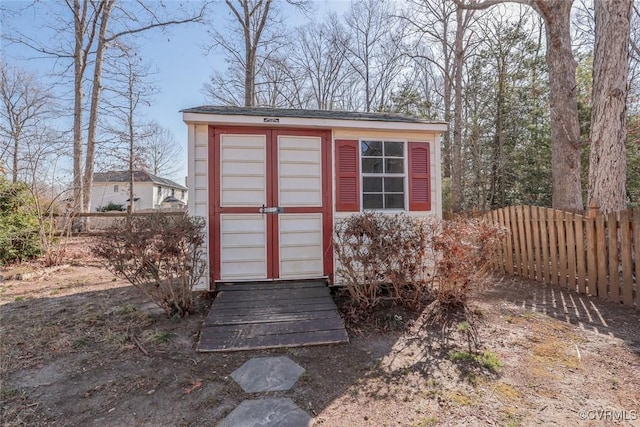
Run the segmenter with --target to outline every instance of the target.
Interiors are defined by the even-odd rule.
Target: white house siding
[[[442,218],[442,193],[441,182],[436,178],[441,176],[441,156],[439,148],[440,140],[440,134],[419,132],[377,131],[368,131],[345,129],[334,129],[333,134],[333,142],[337,139],[358,140],[400,140],[408,142],[414,141],[421,142],[429,142],[430,152],[431,196],[431,211],[426,212],[418,211],[406,211],[405,214],[414,217],[422,217],[427,218],[429,217]],[[335,210],[336,202],[336,175],[334,172],[333,181],[333,202],[334,224],[341,219],[347,218],[357,212],[339,212]],[[335,165],[336,156],[334,143],[332,147],[333,164]],[[334,271],[340,266],[334,254]],[[334,277],[335,284],[340,285],[338,278]],[[407,186],[404,191],[408,191]]]
[[[125,209],[129,202],[129,183],[123,182],[108,182],[106,183],[93,183],[91,189],[90,210],[95,212],[97,208],[103,207],[107,205],[111,202],[115,204],[121,204]],[[134,193],[135,197],[140,199],[134,204],[135,210],[151,209],[154,208],[153,200],[152,196],[153,192],[154,183],[150,182],[138,182],[134,184]],[[114,185],[118,186],[118,193],[114,192]]]
[[[188,166],[188,187],[192,193],[188,200],[188,211],[191,216],[206,218],[205,239],[205,257],[209,258],[209,228],[208,187],[209,183],[208,170],[208,125],[204,124],[188,124],[188,136],[189,152],[193,154],[189,157]],[[207,265],[206,273],[202,279],[194,288],[194,290],[208,290],[210,273],[209,268],[209,261]]]

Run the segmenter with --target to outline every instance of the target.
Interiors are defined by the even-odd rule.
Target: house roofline
[[[299,127],[325,129],[340,128],[411,131],[436,132],[445,132],[448,128],[448,123],[440,121],[429,121],[419,118],[403,116],[395,114],[327,111],[319,110],[296,110],[261,108],[204,106],[182,110],[184,123],[218,124],[248,126]]]

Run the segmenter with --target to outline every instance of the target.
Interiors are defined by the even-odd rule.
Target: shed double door
[[[214,280],[227,281],[317,278],[330,275],[332,270],[332,256],[326,256],[330,251],[332,226],[331,209],[330,149],[326,132],[248,129],[221,129],[210,127],[212,171],[211,218],[212,275]]]

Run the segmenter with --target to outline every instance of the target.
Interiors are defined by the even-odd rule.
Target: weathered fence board
[[[567,287],[567,249],[565,231],[564,212],[559,211],[555,211],[555,219],[556,223],[558,251],[559,277],[558,283],[560,287],[565,288]]]
[[[613,301],[619,301],[620,296],[619,291],[620,284],[619,277],[619,259],[618,246],[617,213],[613,212],[608,214],[607,219],[608,236],[609,272],[609,289],[610,299]]]
[[[587,276],[585,258],[586,260],[584,228],[582,218],[576,215],[574,218],[575,223],[576,245],[576,257],[577,279],[577,286],[578,292],[585,294],[586,290]]]
[[[587,257],[587,268],[588,282],[587,293],[593,295],[597,295],[597,271],[596,256],[597,252],[595,234],[595,218],[585,218]]]
[[[606,264],[607,260],[606,253],[606,244],[605,221],[604,215],[598,214],[596,218],[596,242],[598,279],[597,290],[598,288],[597,294],[600,299],[608,299],[608,294],[607,287],[608,283],[607,276],[607,269]]]
[[[622,302],[626,305],[633,305],[633,273],[631,232],[630,227],[629,211],[622,211],[620,214],[619,226],[621,247],[620,245],[622,272]]]
[[[508,231],[499,248],[495,251],[493,265],[497,271],[528,278],[597,297],[606,300],[640,309],[640,290],[637,285],[640,274],[640,208],[604,215],[587,216],[545,208],[522,206],[512,206],[494,211],[484,216],[489,220],[504,227]]]
[[[564,223],[566,236],[567,252],[567,284],[568,288],[575,291],[576,289],[576,247],[575,242],[576,238],[574,226],[575,220],[573,213],[564,213]]]
[[[551,278],[550,283],[557,286],[559,284],[558,279],[558,269],[559,265],[558,261],[557,250],[558,247],[556,237],[557,236],[555,222],[555,214],[553,210],[549,210],[547,213],[547,221],[549,236],[550,259],[551,269]]]

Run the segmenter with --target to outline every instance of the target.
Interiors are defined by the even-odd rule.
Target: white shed
[[[189,214],[206,218],[210,279],[199,286],[200,290],[213,289],[214,282],[228,282],[324,278],[333,281],[334,261],[332,249],[333,224],[340,218],[365,210],[375,210],[421,216],[442,216],[442,197],[440,159],[440,138],[448,124],[392,114],[238,107],[202,106],[183,110],[183,119],[188,127],[188,186],[192,191],[188,205]]]

